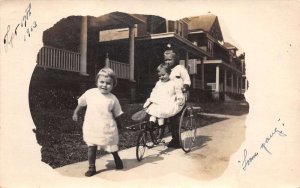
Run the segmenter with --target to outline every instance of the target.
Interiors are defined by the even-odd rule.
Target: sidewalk
[[[124,169],[116,171],[112,155],[106,155],[102,156],[96,160],[97,174],[93,177],[119,182],[127,180],[158,178],[169,175],[171,172],[199,180],[207,180],[216,178],[222,174],[227,167],[231,154],[238,150],[239,147],[245,139],[245,123],[246,115],[240,116],[231,116],[227,119],[207,126],[203,127],[197,129],[196,146],[191,152],[186,154],[182,149],[169,149],[164,145],[160,145],[154,148],[146,150],[144,158],[141,162],[138,162],[135,155],[135,147],[118,152],[123,160],[124,165]],[[84,174],[88,167],[88,162],[85,161],[54,169],[59,173],[65,176],[86,178]],[[171,138],[168,137],[165,140],[167,144]]]

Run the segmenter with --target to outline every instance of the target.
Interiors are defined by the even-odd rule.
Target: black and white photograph
[[[30,1],[4,1],[0,1],[1,13],[1,88],[0,92],[1,108],[0,187],[97,187],[101,186],[148,187],[299,187],[299,158],[297,154],[299,143],[298,115],[300,110],[299,65],[299,18],[300,1],[270,1],[188,1],[165,0],[148,2],[138,1]]]

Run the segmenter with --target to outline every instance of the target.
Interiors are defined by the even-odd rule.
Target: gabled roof
[[[188,28],[190,33],[196,32],[203,31],[209,34],[214,38],[219,41],[223,41],[223,37],[219,22],[217,16],[212,14],[205,14],[207,15],[203,15],[191,17],[187,18],[191,21],[188,22]]]
[[[90,26],[97,28],[100,30],[104,30],[122,28],[132,26],[135,24],[145,23],[143,22],[145,21],[136,16],[131,14],[120,12],[112,12],[107,14],[91,19],[90,22]]]
[[[218,17],[212,14],[206,14],[208,15],[203,15],[191,17],[189,17],[190,20],[188,24],[189,30],[190,31],[205,30],[203,31],[209,32],[211,29],[214,23],[217,18]]]

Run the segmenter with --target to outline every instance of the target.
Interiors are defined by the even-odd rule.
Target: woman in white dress
[[[171,70],[169,66],[162,64],[158,68],[159,82],[157,82],[150,95],[150,96],[144,104],[144,108],[146,108],[146,112],[150,115],[150,126],[154,127],[153,126],[157,121],[160,126],[164,124],[164,119],[173,116],[179,112],[182,108],[184,103],[184,97],[181,88],[181,83],[177,82],[173,80],[170,80],[170,76]]]
[[[78,118],[78,113],[81,108],[87,105],[83,126],[83,138],[88,146],[88,150],[89,170],[84,174],[89,177],[96,174],[96,169],[95,164],[97,147],[104,150],[112,153],[117,169],[123,169],[123,164],[118,154],[118,145],[119,139],[118,128],[119,124],[118,117],[123,114],[120,104],[116,96],[111,93],[112,89],[116,86],[116,78],[115,74],[112,69],[108,68],[104,68],[99,71],[96,77],[96,82],[97,88],[93,88],[86,91],[78,100],[78,105],[74,111],[72,119],[77,122]]]

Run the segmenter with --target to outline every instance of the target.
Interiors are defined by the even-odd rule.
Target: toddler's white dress
[[[152,91],[150,96],[147,100],[145,104],[151,102],[151,104],[146,110],[147,113],[158,118],[167,118],[173,116],[179,112],[183,107],[183,105],[179,105],[179,99],[183,100],[184,98],[181,88],[181,87],[180,83],[176,82],[177,81],[170,80],[166,82],[163,82],[159,80],[156,84]]]
[[[116,122],[114,118],[120,116],[123,112],[119,102],[115,95],[111,94],[112,93],[106,94],[102,94],[98,88],[93,88],[86,91],[78,100],[78,104],[81,106],[87,106],[83,126],[83,138],[87,145],[91,146],[95,145],[100,147],[109,152],[113,152],[118,150],[118,146],[119,138],[118,130]]]

